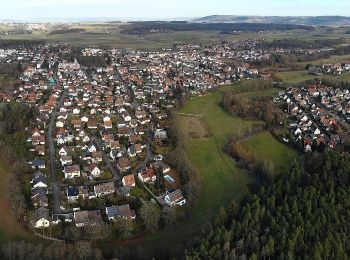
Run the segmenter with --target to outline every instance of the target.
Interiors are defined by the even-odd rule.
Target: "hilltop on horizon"
[[[303,25],[320,26],[345,26],[350,25],[350,17],[342,16],[253,16],[219,15],[212,15],[198,18],[191,20],[191,22],[202,23],[262,23],[285,24]]]

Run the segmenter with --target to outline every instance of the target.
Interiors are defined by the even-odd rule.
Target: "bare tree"
[[[174,208],[170,207],[164,207],[161,212],[161,222],[165,225],[173,225],[176,221],[176,214]]]
[[[110,238],[112,235],[112,231],[109,225],[108,224],[96,223],[89,223],[85,228],[85,230],[91,240],[95,240],[104,238]]]
[[[91,257],[92,257],[93,252],[91,242],[87,241],[78,241],[75,245],[77,256],[81,259],[87,259]]]
[[[140,217],[147,230],[152,232],[157,231],[160,218],[160,210],[158,205],[149,203],[144,205],[143,205],[140,210]]]
[[[115,223],[118,228],[118,232],[121,238],[126,239],[130,238],[131,237],[133,228],[132,223],[130,220],[126,220],[121,218],[118,218]]]
[[[12,210],[16,215],[19,220],[21,216],[25,211],[26,209],[25,198],[23,194],[22,187],[17,175],[13,173],[10,173],[7,180],[7,192],[8,198],[11,203],[11,208]]]

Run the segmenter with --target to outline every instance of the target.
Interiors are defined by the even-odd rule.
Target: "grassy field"
[[[282,72],[278,73],[278,74],[285,83],[294,84],[295,84],[308,80],[316,78],[321,78],[321,77],[308,74],[308,71],[304,70],[302,71],[294,71]]]
[[[241,155],[243,157],[249,160],[253,159],[256,163],[257,162],[261,163],[271,169],[269,169],[273,175],[276,175],[283,171],[290,169],[294,161],[297,157],[297,152],[291,149],[287,146],[277,141],[270,133],[266,131],[254,136],[251,138],[238,144],[237,147],[238,151]]]
[[[10,208],[10,204],[7,198],[6,189],[6,180],[9,173],[8,168],[4,164],[0,162],[0,245],[2,240],[3,241],[22,239],[31,240],[34,236],[27,231],[16,221],[16,217],[11,213]]]
[[[277,95],[280,90],[280,89],[275,88],[271,88],[271,89],[255,91],[251,92],[243,93],[237,95],[243,98],[258,97],[264,97],[269,96],[273,97],[273,96]]]
[[[309,76],[308,71],[304,70],[302,71],[297,71],[279,72],[278,75],[282,78],[283,82],[287,83],[288,84],[297,84],[307,80],[318,78],[319,79],[326,79],[333,80],[341,82],[342,81],[350,81],[350,72],[346,72],[341,75],[335,75],[337,76],[331,75],[324,75],[320,76],[310,75]]]
[[[308,64],[319,65],[328,64],[341,63],[345,61],[349,61],[350,59],[350,55],[333,55],[328,58],[325,58],[312,61],[306,62],[298,62],[298,64],[305,65],[305,66]]]

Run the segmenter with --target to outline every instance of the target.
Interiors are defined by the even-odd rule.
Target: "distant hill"
[[[191,22],[202,23],[263,23],[286,24],[316,26],[350,26],[350,17],[340,16],[246,16],[224,15],[211,15],[213,16],[208,16],[191,20]]]

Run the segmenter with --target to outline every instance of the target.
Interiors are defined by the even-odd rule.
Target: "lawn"
[[[238,144],[238,151],[243,157],[247,156],[255,161],[261,163],[270,169],[272,174],[276,175],[286,170],[290,169],[294,161],[298,155],[296,151],[291,149],[287,146],[281,143],[274,138],[270,133],[266,131],[254,136],[251,138]]]

